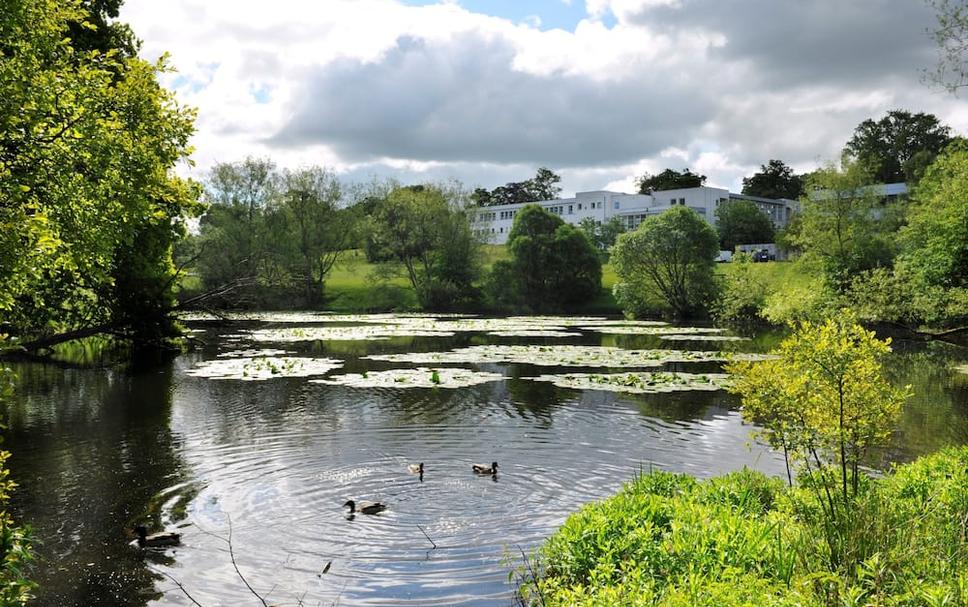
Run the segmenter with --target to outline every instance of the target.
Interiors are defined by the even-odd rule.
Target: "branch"
[[[165,576],[174,583],[177,587],[192,603],[198,607],[204,607],[193,597],[192,597],[182,583],[172,575],[165,571],[157,568],[148,563],[145,564],[150,570]]]

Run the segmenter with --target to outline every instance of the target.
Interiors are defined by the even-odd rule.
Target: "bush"
[[[742,328],[749,328],[763,320],[763,309],[766,305],[767,289],[766,284],[753,274],[752,257],[746,253],[738,253],[732,258],[733,270],[724,281],[720,296],[713,308],[713,315],[717,322]]]
[[[5,464],[11,453],[0,450],[0,607],[10,607],[27,604],[32,597],[32,592],[36,585],[27,578],[26,567],[33,561],[33,555],[29,528],[16,526],[7,509],[10,495],[17,485],[9,477],[9,472]],[[11,369],[0,366],[0,406],[4,406],[13,391],[14,374]],[[2,349],[4,336],[0,333],[0,349]]]
[[[883,479],[867,481],[851,523],[843,529],[844,538],[862,557],[854,567],[832,570],[824,552],[824,531],[815,494],[803,487],[786,488],[781,480],[747,470],[704,481],[662,471],[636,477],[611,498],[588,505],[572,515],[539,551],[539,578],[521,586],[525,603],[550,607],[634,605],[664,606],[803,606],[881,605],[885,606],[968,605],[968,447],[950,449],[897,468]]]

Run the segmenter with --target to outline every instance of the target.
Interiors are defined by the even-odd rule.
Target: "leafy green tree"
[[[647,218],[637,229],[621,235],[612,250],[612,262],[619,279],[615,289],[616,297],[626,310],[631,309],[629,303],[646,292],[657,291],[667,303],[673,315],[680,318],[694,316],[703,312],[714,298],[715,290],[714,268],[719,249],[716,231],[694,210],[677,205],[659,215]]]
[[[303,284],[303,295],[306,305],[316,306],[322,301],[326,277],[343,252],[350,247],[355,237],[352,212],[339,206],[343,195],[341,185],[332,172],[320,167],[309,167],[293,171],[285,171],[281,179],[281,202],[275,212],[282,214],[284,238],[274,243],[275,247],[286,248],[284,259],[290,275]]]
[[[927,0],[928,4],[935,10],[938,23],[936,28],[929,32],[938,49],[938,61],[934,71],[926,72],[925,79],[930,83],[941,87],[952,93],[957,93],[959,89],[968,86],[968,7],[960,0]]]
[[[19,336],[50,339],[54,333],[109,328],[145,343],[167,328],[131,325],[144,311],[163,324],[170,306],[174,278],[170,245],[183,235],[185,218],[199,212],[196,186],[173,175],[172,167],[187,157],[195,113],[178,106],[172,94],[157,83],[157,74],[167,69],[163,62],[154,65],[119,53],[77,50],[68,36],[71,24],[88,20],[79,3],[48,0],[8,1],[0,12],[0,211],[0,313]],[[146,247],[134,245],[144,239]]]
[[[829,285],[841,293],[854,277],[861,272],[878,267],[890,266],[894,255],[893,234],[897,227],[897,214],[901,212],[897,206],[881,205],[877,191],[870,187],[870,173],[859,163],[845,159],[839,168],[831,165],[814,172],[808,183],[809,195],[802,199],[798,234],[793,235],[795,244],[803,251],[804,257],[818,263]]]
[[[948,288],[968,288],[968,142],[962,140],[948,147],[927,170],[924,178],[912,194],[910,207],[907,214],[908,224],[901,231],[902,257],[913,269],[924,274],[929,283]]]
[[[477,188],[471,195],[472,202],[477,206],[489,206],[509,204],[516,204],[556,199],[560,195],[561,188],[557,185],[561,180],[560,176],[545,167],[540,167],[534,178],[520,182],[511,182],[490,191],[483,188]]]
[[[436,186],[411,186],[394,189],[379,206],[373,224],[373,238],[376,246],[402,265],[422,307],[426,309],[446,309],[468,304],[479,296],[475,283],[480,275],[480,245],[472,231],[464,210],[451,202],[451,194]]]
[[[883,375],[882,361],[890,350],[890,340],[882,341],[859,325],[854,314],[846,310],[821,323],[803,322],[795,326],[792,334],[773,352],[777,359],[755,362],[733,362],[726,369],[737,378],[731,390],[742,397],[744,419],[763,427],[762,435],[774,447],[782,450],[788,462],[804,468],[827,522],[827,540],[833,567],[839,567],[851,547],[843,545],[842,535],[838,533],[849,518],[861,484],[861,466],[870,450],[883,445],[898,422],[902,404],[909,395],[909,388],[894,388]]]
[[[715,209],[715,213],[720,245],[723,250],[733,251],[737,245],[745,244],[770,243],[774,241],[775,231],[771,219],[751,201],[739,199],[725,202]]]
[[[646,173],[637,180],[638,192],[641,194],[650,194],[656,191],[660,191],[676,189],[694,188],[702,186],[706,180],[707,176],[693,173],[687,168],[681,172],[668,168],[657,174],[653,175]]]
[[[579,223],[579,227],[589,240],[596,248],[604,261],[608,261],[608,251],[615,243],[619,235],[626,231],[625,225],[620,217],[613,217],[604,222],[600,222],[590,217],[586,217]]]
[[[803,193],[803,178],[795,174],[792,169],[781,160],[771,159],[767,165],[761,165],[761,171],[743,179],[743,186],[742,193],[748,195],[775,199],[782,198],[797,200]]]
[[[202,250],[197,267],[206,290],[220,289],[233,284],[242,284],[252,287],[260,283],[266,285],[276,273],[274,269],[275,261],[272,256],[268,217],[278,198],[280,179],[273,162],[267,158],[262,159],[249,157],[239,162],[216,164],[211,170],[205,184],[205,192],[209,207],[200,224],[200,245]],[[252,297],[251,288],[241,288],[235,295],[241,297]]]
[[[902,182],[906,179],[905,168],[913,175],[917,165],[924,165],[924,157],[914,159],[920,151],[935,156],[951,141],[950,128],[941,124],[935,115],[920,112],[915,114],[902,110],[893,110],[878,121],[867,119],[857,126],[852,137],[845,146],[845,152],[870,171],[872,180],[882,183]]]
[[[767,286],[753,270],[752,257],[746,253],[737,253],[731,260],[721,293],[713,308],[713,314],[717,322],[745,329],[750,329],[763,320],[762,312],[766,304]]]
[[[140,42],[135,36],[129,25],[117,21],[123,0],[81,0],[80,5],[86,12],[86,19],[68,22],[68,30],[72,45],[76,49],[82,51],[97,51],[103,53],[114,50],[126,59],[135,57],[140,47]]]
[[[501,279],[492,281],[492,298],[502,305],[512,307],[523,305],[530,310],[555,310],[572,308],[598,295],[601,289],[601,262],[597,253],[583,232],[538,205],[528,205],[518,210],[508,239],[511,261],[496,265],[492,275]]]

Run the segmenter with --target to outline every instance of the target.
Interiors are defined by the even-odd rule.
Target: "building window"
[[[614,209],[620,209],[620,202],[618,201],[614,201]]]
[[[681,205],[685,205],[685,198],[679,198],[679,204]]]
[[[568,214],[573,214],[574,212],[574,205],[568,205]]]

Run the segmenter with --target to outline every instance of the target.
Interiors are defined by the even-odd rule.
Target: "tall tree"
[[[472,202],[478,206],[489,206],[509,204],[517,204],[556,199],[559,195],[562,189],[557,185],[561,180],[560,176],[545,167],[540,167],[534,178],[520,182],[511,182],[489,191],[483,188],[476,188],[470,197]]]
[[[628,312],[637,299],[651,291],[659,292],[675,317],[683,318],[702,313],[711,302],[715,291],[714,274],[715,261],[719,248],[716,232],[710,224],[691,208],[675,206],[659,215],[647,218],[637,229],[621,235],[612,251],[612,262],[619,279],[615,288],[616,296]]]
[[[167,69],[163,62],[153,65],[133,57],[126,58],[115,53],[77,52],[68,36],[70,25],[88,19],[78,2],[10,0],[0,12],[0,200],[0,313],[13,331],[26,339],[74,329],[92,330],[108,324],[144,343],[173,328],[168,316],[175,273],[171,263],[171,244],[183,234],[185,217],[198,212],[196,187],[172,174],[173,165],[187,157],[195,113],[179,106],[170,92],[158,85],[157,74]]]
[[[907,173],[913,173],[916,167],[925,165],[925,158],[917,156],[919,152],[928,152],[933,159],[950,141],[950,128],[941,124],[935,115],[920,112],[915,114],[902,110],[893,110],[878,121],[867,119],[857,126],[852,137],[845,146],[845,152],[855,160],[860,162],[870,171],[872,179],[881,183],[903,182],[908,178]]]
[[[603,259],[603,261],[607,261],[609,254],[609,250],[615,243],[619,235],[626,231],[622,218],[616,216],[604,222],[600,222],[590,217],[586,217],[580,222],[579,226],[591,243],[596,247]]]
[[[733,251],[737,245],[746,244],[773,243],[775,236],[774,226],[771,219],[752,202],[747,200],[733,200],[721,204],[715,211],[719,236],[720,246],[723,250]]]
[[[322,301],[325,279],[343,251],[351,247],[354,236],[352,212],[339,206],[342,198],[342,188],[332,171],[319,167],[308,167],[297,170],[284,172],[282,179],[281,203],[278,210],[282,214],[285,236],[282,242],[275,242],[276,246],[289,245],[285,260],[292,278],[302,283],[305,304],[313,308]]]
[[[830,165],[813,173],[807,185],[810,195],[802,199],[799,230],[793,238],[806,257],[818,261],[829,284],[839,291],[844,290],[852,279],[861,272],[882,266],[890,266],[894,251],[893,234],[897,226],[893,215],[898,209],[881,205],[877,191],[870,187],[871,176],[866,167],[855,161],[844,159],[840,167]]]
[[[81,0],[80,5],[86,12],[86,19],[74,21],[68,23],[68,32],[74,48],[83,51],[97,51],[103,53],[114,50],[126,58],[135,57],[140,47],[140,42],[135,36],[129,25],[117,21],[123,0]]]
[[[477,290],[474,284],[480,273],[480,246],[470,227],[465,211],[452,200],[451,192],[436,186],[411,186],[394,189],[377,208],[372,227],[375,246],[390,258],[401,263],[422,307],[426,309],[445,309],[459,307],[477,298]]]
[[[952,93],[956,93],[962,88],[968,86],[968,7],[960,0],[927,0],[928,4],[936,11],[938,26],[929,32],[938,49],[938,61],[934,70],[925,73],[925,78],[928,82],[942,87]]]
[[[584,233],[538,205],[527,205],[516,214],[508,240],[512,260],[496,263],[492,271],[492,296],[505,306],[523,305],[526,309],[552,311],[572,308],[596,296],[601,291],[601,262],[596,251]]]
[[[668,168],[657,174],[653,175],[646,173],[637,180],[638,190],[640,194],[650,194],[656,191],[701,187],[706,181],[706,176],[691,172],[690,168],[686,168],[681,172]]]
[[[794,200],[798,199],[803,193],[803,178],[793,173],[793,169],[780,160],[772,159],[765,165],[761,165],[761,170],[748,177],[743,179],[742,194],[776,199],[783,198]]]

